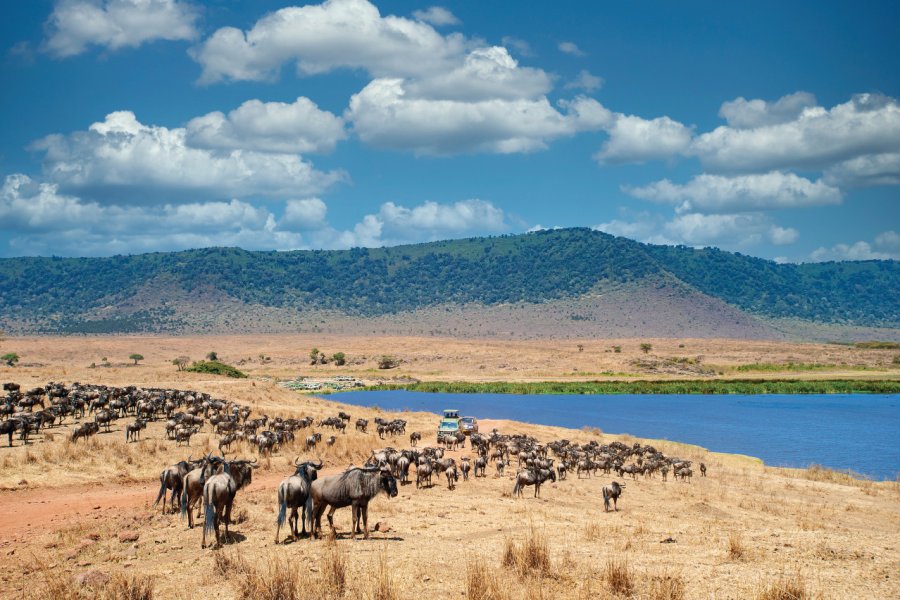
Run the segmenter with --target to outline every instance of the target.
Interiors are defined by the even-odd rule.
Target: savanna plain
[[[1,349],[19,354],[18,366],[0,368],[0,380],[18,383],[24,390],[55,382],[193,390],[251,407],[253,416],[326,418],[346,410],[353,420],[335,442],[307,452],[303,441],[309,429],[258,462],[251,485],[237,492],[230,541],[217,549],[201,549],[201,531],[154,505],[161,469],[188,457],[218,451],[218,438],[208,424],[184,446],[166,438],[164,419],[151,422],[137,442],[125,443],[125,427],[134,416],[114,420],[109,431],[72,443],[73,419],[32,436],[28,444],[0,445],[0,597],[21,598],[414,598],[516,599],[521,598],[900,598],[900,482],[855,478],[823,468],[787,469],[768,467],[751,457],[721,454],[680,443],[514,422],[481,420],[482,431],[530,435],[542,441],[650,443],[667,455],[706,464],[709,474],[682,481],[627,477],[617,511],[604,512],[601,492],[617,475],[576,476],[542,486],[540,499],[528,487],[523,498],[512,497],[516,459],[502,476],[490,464],[486,477],[461,481],[453,491],[442,478],[425,488],[402,484],[395,499],[379,495],[369,506],[369,525],[379,524],[369,540],[350,540],[350,509],[336,512],[337,539],[305,540],[275,544],[276,486],[293,471],[295,458],[323,460],[322,477],[363,463],[375,448],[409,448],[409,432],[422,432],[421,446],[433,445],[437,416],[414,412],[393,413],[341,404],[339,394],[313,397],[278,385],[300,375],[322,378],[349,374],[371,383],[407,381],[571,381],[597,379],[764,377],[898,379],[897,351],[828,344],[690,339],[496,341],[403,337],[262,335],[189,337],[17,337],[5,339]],[[240,380],[178,370],[171,361],[181,355],[197,361],[212,351],[250,376]],[[407,420],[407,435],[380,439],[371,426],[366,434],[353,430],[354,420],[378,418]],[[310,365],[309,352],[314,346],[326,355],[345,352],[347,365]],[[255,459],[256,450],[238,442],[228,455]],[[400,365],[384,371],[377,364],[387,354]],[[447,456],[475,456],[467,445]]]

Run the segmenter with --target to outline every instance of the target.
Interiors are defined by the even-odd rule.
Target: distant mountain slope
[[[553,303],[618,289],[622,303],[630,304],[621,290],[663,288],[714,298],[751,315],[857,325],[896,327],[900,321],[900,263],[889,261],[784,265],[719,250],[647,245],[587,229],[566,229],[511,236],[466,239],[387,248],[335,251],[251,252],[230,247],[103,258],[0,258],[0,319],[6,327],[19,331],[70,331],[117,332],[191,329],[195,314],[225,310],[238,315],[241,309],[278,313],[277,319],[308,313],[371,318],[449,305],[486,306]]]

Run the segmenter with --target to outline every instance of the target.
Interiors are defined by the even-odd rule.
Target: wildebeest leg
[[[351,535],[351,539],[355,540],[359,527],[359,521],[360,515],[359,511],[359,507],[355,502],[351,505],[352,513],[352,520]]]
[[[229,502],[225,507],[224,522],[224,527],[225,531],[224,542],[227,543],[231,543],[231,539],[229,529],[229,524],[231,521],[231,515],[233,503]]]
[[[333,537],[336,538],[336,530],[333,523],[333,516],[338,507],[331,506],[327,515],[327,517],[332,534]]]
[[[297,521],[299,517],[298,513],[298,509],[296,506],[292,508],[291,514],[289,518],[289,523],[292,533],[294,539],[298,538],[297,525]]]
[[[363,525],[364,529],[364,539],[369,540],[369,531],[367,519],[368,515],[368,507],[366,503],[359,508],[362,514]]]

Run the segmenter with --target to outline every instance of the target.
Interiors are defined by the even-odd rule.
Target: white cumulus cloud
[[[191,40],[197,36],[195,23],[199,15],[198,9],[191,4],[174,0],[60,0],[56,5],[46,24],[47,37],[44,43],[45,50],[59,57],[68,57],[83,53],[91,44],[115,50],[126,47],[136,47],[153,40]]]
[[[484,152],[507,153],[527,152],[545,148],[549,140],[587,130],[598,129],[609,117],[609,112],[592,99],[578,98],[565,104],[566,113],[559,112],[544,96],[534,99],[491,99],[476,101],[464,101],[410,97],[402,79],[376,79],[352,97],[346,116],[353,124],[353,130],[363,142],[381,148],[410,149],[420,153],[442,155],[466,152]]]
[[[318,229],[326,226],[327,206],[320,198],[310,198],[308,199],[293,199],[286,201],[284,213],[279,223],[280,227],[294,231],[300,231]]]
[[[825,180],[831,184],[846,187],[855,187],[893,185],[900,185],[900,152],[865,155],[835,164],[825,171]]]
[[[723,103],[719,112],[719,116],[725,119],[730,127],[740,129],[753,128],[793,121],[800,116],[805,109],[816,106],[816,99],[812,94],[802,91],[784,96],[776,101],[770,102],[760,99],[748,100],[742,97]]]
[[[445,8],[440,6],[433,6],[423,10],[415,10],[412,15],[417,19],[431,24],[437,26],[459,25],[461,22],[452,12]]]
[[[568,41],[563,41],[558,44],[558,48],[561,52],[575,56],[581,57],[586,56],[586,53],[579,48],[574,42]]]
[[[383,17],[375,6],[366,0],[328,0],[321,4],[283,8],[265,16],[246,32],[233,27],[221,27],[191,52],[192,56],[203,68],[201,83],[211,83],[223,80],[267,80],[276,77],[283,63],[294,62],[299,73],[308,74],[322,73],[339,68],[363,69],[376,76],[405,76],[431,73],[459,60],[467,48],[468,42],[459,34],[441,35],[430,25],[422,21],[394,16]]]
[[[900,152],[900,105],[895,99],[876,94],[859,94],[847,102],[828,109],[820,107],[805,107],[794,119],[747,128],[739,128],[724,126],[698,136],[692,145],[692,151],[708,170],[752,172],[798,168],[821,169],[864,156]]]
[[[734,212],[840,204],[842,197],[841,191],[820,181],[814,182],[794,174],[775,171],[769,173],[737,176],[727,176],[704,174],[695,177],[686,184],[676,184],[666,179],[640,187],[623,187],[623,191],[634,197],[659,202],[674,204],[677,212]]]
[[[346,138],[343,119],[327,111],[320,110],[317,105],[306,97],[298,97],[294,103],[247,101],[226,115],[217,111],[193,119],[186,125],[186,140],[188,145],[203,148],[252,150],[279,153],[311,153],[332,151],[338,141]]]
[[[315,194],[345,177],[340,173],[322,173],[295,154],[278,154],[239,150],[219,152],[188,146],[186,129],[141,124],[130,110],[109,113],[104,121],[95,123],[87,130],[65,135],[51,135],[32,144],[32,148],[44,152],[43,166],[46,178],[63,189],[99,199],[126,194],[133,201],[139,200],[144,192],[150,201],[158,201],[161,196],[172,201],[182,201],[186,199],[259,196],[266,197],[295,197],[299,194]]]
[[[683,155],[688,152],[692,137],[692,129],[666,116],[647,120],[636,115],[616,115],[611,127],[607,128],[610,137],[593,157],[601,164],[636,163],[643,163],[651,160],[670,159],[678,155]]]
[[[594,91],[600,88],[604,82],[603,78],[591,74],[589,71],[582,69],[574,80],[567,82],[564,87],[567,89],[582,89],[588,92]]]

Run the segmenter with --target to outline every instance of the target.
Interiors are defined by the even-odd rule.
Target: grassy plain
[[[603,513],[600,490],[612,477],[569,479],[542,487],[542,498],[512,499],[511,468],[507,475],[463,482],[452,492],[442,480],[429,490],[404,485],[397,499],[377,498],[370,507],[370,523],[387,523],[367,541],[349,541],[349,508],[337,512],[338,543],[302,541],[274,546],[275,488],[301,449],[286,447],[262,462],[250,487],[237,494],[234,542],[217,551],[200,549],[200,532],[150,506],[159,487],[158,474],[169,463],[216,448],[208,427],[183,448],[164,439],[162,423],[152,423],[139,443],[124,444],[125,420],[87,442],[69,443],[70,425],[48,431],[27,447],[0,445],[0,597],[25,598],[151,597],[158,598],[420,598],[890,598],[900,597],[900,483],[858,480],[820,468],[797,470],[770,468],[750,457],[720,454],[673,442],[651,442],[667,454],[707,463],[710,476],[687,482],[629,479],[617,513]],[[687,356],[713,368],[709,378],[725,377],[740,365],[758,363],[818,363],[840,365],[836,370],[791,372],[797,378],[897,378],[893,351],[834,346],[715,340],[592,340],[556,342],[493,342],[446,339],[289,336],[11,338],[1,348],[21,354],[20,367],[0,370],[0,379],[33,387],[51,380],[194,389],[245,404],[273,416],[331,416],[342,410],[371,419],[379,411],[341,405],[339,395],[317,399],[276,386],[274,378],[343,373],[374,379],[404,377],[440,381],[570,381],[597,378],[585,372],[629,372],[631,378],[697,378],[696,372],[644,372],[634,362]],[[327,474],[361,462],[373,447],[406,447],[407,439],[379,440],[377,435],[349,432],[321,452]],[[556,439],[640,442],[632,437],[503,421],[485,421],[482,427],[532,435],[543,441]],[[210,351],[249,374],[248,380],[177,371],[170,361],[181,354],[200,360]],[[326,353],[345,351],[351,365],[309,367],[307,356],[313,345]],[[429,441],[436,417],[426,413],[381,414],[403,417]],[[375,360],[384,353],[402,359],[400,368],[379,372]],[[111,582],[82,586],[72,578],[94,571]],[[136,367],[126,358],[135,351],[147,357]],[[653,344],[646,355],[638,344]]]

